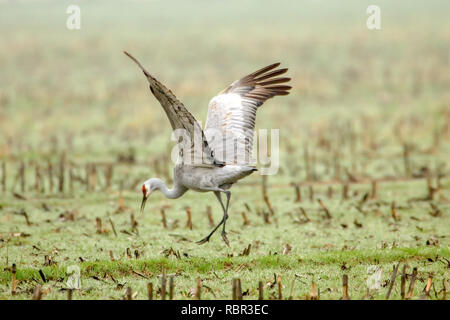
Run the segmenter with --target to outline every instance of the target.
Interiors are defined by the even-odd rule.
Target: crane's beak
[[[148,196],[144,194],[142,201],[140,210],[140,214],[142,214],[144,210],[146,202],[147,202]]]

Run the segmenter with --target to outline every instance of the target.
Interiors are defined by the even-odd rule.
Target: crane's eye
[[[146,195],[147,191],[145,185],[145,183],[142,187],[142,192],[144,196]]]

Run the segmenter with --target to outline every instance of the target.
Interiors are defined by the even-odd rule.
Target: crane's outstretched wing
[[[176,98],[174,94],[150,74],[139,62],[139,61],[126,51],[123,52],[136,63],[141,69],[147,78],[150,85],[150,90],[160,103],[165,111],[173,129],[177,137],[183,137],[183,141],[190,141],[190,145],[184,144],[179,141],[180,155],[185,163],[197,166],[210,166],[208,165],[221,166],[225,165],[221,161],[217,161],[213,156],[210,148],[201,127],[193,116],[180,101]],[[186,133],[189,140],[186,140]]]
[[[288,95],[291,87],[283,84],[289,81],[291,78],[279,77],[289,69],[276,69],[281,63],[275,63],[252,73],[234,82],[210,101],[205,128],[205,133],[215,158],[228,164],[249,165],[251,161],[251,156],[256,114],[258,108],[268,99],[278,95]]]

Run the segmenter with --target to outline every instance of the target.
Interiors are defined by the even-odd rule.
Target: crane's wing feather
[[[288,78],[279,76],[285,73],[289,69],[276,69],[281,63],[275,63],[258,70],[234,82],[210,101],[205,128],[205,133],[215,158],[228,164],[248,165],[252,162],[251,157],[253,142],[254,129],[257,109],[268,99],[278,95],[288,95],[291,87],[283,84],[291,80]]]
[[[139,66],[147,78],[150,85],[150,90],[160,103],[164,110],[171,124],[172,128],[178,137],[184,137],[180,140],[190,141],[190,145],[183,144],[182,141],[177,141],[180,148],[180,154],[184,162],[198,166],[221,166],[225,165],[221,161],[217,161],[213,156],[203,131],[198,123],[191,113],[186,108],[176,97],[173,93],[155,78],[141,65],[137,59],[127,52],[123,52]],[[177,132],[178,128],[183,130]],[[188,134],[187,140],[185,134]]]

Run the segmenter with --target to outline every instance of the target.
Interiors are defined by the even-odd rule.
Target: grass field
[[[277,280],[281,282],[283,298],[306,299],[314,281],[322,299],[341,299],[343,275],[347,275],[350,299],[384,299],[390,285],[393,266],[400,264],[390,299],[401,299],[400,277],[405,264],[407,292],[416,267],[418,273],[410,297],[419,299],[431,275],[433,283],[427,299],[443,299],[449,286],[450,232],[450,29],[448,1],[408,1],[408,7],[388,1],[378,1],[382,16],[382,30],[370,31],[366,27],[368,1],[347,1],[345,5],[318,1],[277,2],[244,2],[199,1],[194,5],[183,1],[167,2],[118,1],[105,7],[103,2],[77,1],[81,9],[81,30],[66,29],[68,1],[0,1],[0,251],[0,299],[31,299],[35,286],[42,285],[43,299],[67,299],[68,266],[80,267],[82,288],[73,292],[73,299],[122,299],[129,286],[135,299],[147,299],[147,283],[153,283],[155,298],[160,298],[161,273],[174,277],[174,299],[193,299],[197,278],[202,279],[202,299],[231,299],[233,278],[241,279],[244,300],[258,298],[258,282],[263,281],[265,298],[279,299]],[[199,121],[205,121],[208,100],[234,80],[277,60],[288,68],[293,88],[290,95],[269,100],[259,111],[257,125],[261,129],[280,129],[280,169],[276,175],[266,177],[266,191],[273,213],[263,198],[263,179],[257,172],[233,186],[228,227],[229,248],[218,234],[202,247],[195,243],[211,230],[206,209],[211,205],[214,223],[223,215],[214,195],[189,192],[179,200],[167,200],[160,194],[152,194],[144,215],[139,215],[142,182],[153,176],[172,181],[170,126],[160,105],[149,93],[145,78],[121,51],[130,51],[189,108]],[[12,295],[12,263],[17,267],[16,293]],[[187,206],[192,212],[192,229],[187,227]],[[163,227],[162,209],[167,221]]]

